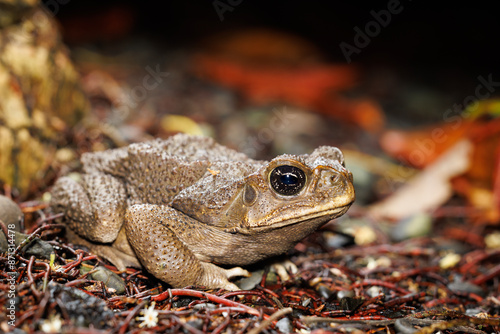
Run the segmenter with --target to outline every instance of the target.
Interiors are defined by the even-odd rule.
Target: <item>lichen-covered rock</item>
[[[28,0],[15,1],[9,0],[0,0],[0,167],[0,183],[6,183],[18,189],[23,196],[40,186],[58,148],[62,143],[62,131],[79,121],[87,111],[89,104],[79,85],[79,77],[60,38],[57,26],[51,16],[38,5],[38,1]]]
[[[21,230],[20,226],[20,222],[23,217],[23,213],[17,204],[11,199],[5,196],[0,195],[0,220],[7,226],[11,229],[14,224],[16,232]]]
[[[38,2],[38,0],[0,0],[0,28],[10,25],[22,19],[26,12],[34,7]]]

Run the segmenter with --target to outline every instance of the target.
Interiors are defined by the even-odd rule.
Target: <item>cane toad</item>
[[[144,266],[150,273],[174,287],[193,285],[236,290],[238,286],[228,281],[230,277],[248,274],[242,268],[223,269],[217,265],[243,266],[286,251],[326,222],[345,213],[355,199],[352,175],[344,166],[343,156],[339,148],[323,146],[318,148],[308,155],[281,155],[270,161],[257,161],[216,143],[213,139],[180,134],[166,139],[134,144],[123,148],[82,155],[83,173],[80,183],[68,177],[61,177],[53,187],[51,204],[55,211],[65,213],[70,241],[88,246],[92,251],[114,263],[121,271],[127,266]]]

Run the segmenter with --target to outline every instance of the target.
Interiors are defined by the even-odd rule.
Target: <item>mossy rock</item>
[[[79,84],[79,76],[69,57],[67,50],[61,40],[57,25],[51,15],[39,6],[38,1],[24,0],[20,1],[0,0],[3,15],[0,19],[0,183],[8,184],[18,189],[23,197],[41,187],[53,161],[58,148],[64,146],[64,135],[88,113],[89,103]]]

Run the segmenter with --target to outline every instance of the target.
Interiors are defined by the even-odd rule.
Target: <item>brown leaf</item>
[[[456,144],[423,171],[410,180],[405,186],[394,193],[386,199],[370,207],[369,213],[377,217],[385,217],[397,220],[419,213],[434,210],[448,200],[452,193],[452,189],[450,183],[450,178],[465,172],[469,166],[472,146],[469,140],[462,140]]]

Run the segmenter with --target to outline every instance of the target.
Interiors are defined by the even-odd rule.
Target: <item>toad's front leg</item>
[[[92,174],[82,174],[82,182],[77,182],[68,177],[61,177],[53,187],[51,205],[54,211],[65,213],[68,228],[66,232],[69,241],[75,244],[85,246],[90,249],[92,253],[96,254],[112,262],[120,271],[124,271],[127,266],[139,267],[140,265],[128,243],[122,227],[125,213],[126,191],[124,186],[120,180],[110,175],[94,171]]]
[[[227,270],[210,263],[200,261],[188,247],[175,235],[172,225],[176,224],[180,229],[183,224],[187,229],[188,222],[191,218],[170,207],[146,204],[132,206],[126,210],[126,230],[128,239],[141,263],[150,273],[174,287],[183,287],[191,285],[198,285],[210,288],[223,288],[227,290],[239,290],[236,285],[227,280],[235,276],[248,275],[247,271],[240,268],[234,268]]]

